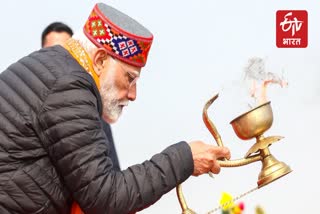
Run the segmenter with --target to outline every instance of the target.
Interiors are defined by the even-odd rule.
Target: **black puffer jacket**
[[[122,171],[113,171],[112,162],[108,155],[108,148],[100,119],[101,107],[101,98],[92,78],[71,56],[62,46],[55,46],[50,48],[43,49],[23,58],[0,74],[0,214],[39,214],[43,213],[58,214],[68,214],[73,200],[77,201],[87,214],[120,213],[127,213],[139,210],[155,202],[164,194],[189,177],[193,170],[193,164],[191,152],[189,146],[184,142],[173,145],[141,164],[132,166]]]

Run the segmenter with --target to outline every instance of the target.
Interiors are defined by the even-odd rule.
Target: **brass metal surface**
[[[241,115],[230,122],[231,126],[232,124],[233,129],[238,137],[243,140],[248,140],[261,135],[267,130],[270,128],[273,122],[273,114],[270,103],[271,102],[267,102]]]
[[[257,181],[258,189],[284,176],[292,171],[289,166],[284,163],[279,161],[270,153],[269,146],[273,143],[282,139],[284,137],[278,136],[274,136],[264,137],[263,134],[272,126],[273,120],[273,114],[270,102],[267,102],[241,115],[230,122],[236,134],[240,139],[245,140],[256,138],[256,142],[249,150],[246,154],[245,158],[233,160],[217,160],[221,167],[237,167],[249,164],[254,162],[261,161],[262,165],[262,168]],[[207,101],[204,107],[202,117],[203,115],[203,120],[207,128],[214,138],[218,146],[224,146],[221,137],[212,121],[208,117],[207,111],[211,104],[218,98],[218,94]],[[182,191],[181,184],[176,187],[177,194],[182,210],[182,214],[194,214],[195,212],[188,207]]]
[[[282,139],[284,137],[280,136],[272,136],[264,138],[265,137],[261,136],[257,139],[257,141],[248,151],[245,156],[245,158],[249,157],[250,155],[268,147],[275,142],[276,142]]]
[[[208,109],[211,105],[218,97],[219,95],[217,94],[214,96],[209,100],[207,102],[204,107],[202,116],[203,118],[203,120],[207,128],[214,138],[215,139],[218,146],[223,146],[223,143],[220,135],[217,130],[215,126],[209,118],[207,112]]]
[[[286,164],[283,162],[278,161],[273,155],[270,154],[263,158],[262,163],[262,168],[260,173],[259,174],[257,183],[259,188],[260,188],[278,179],[291,172],[292,171],[290,167]]]
[[[185,198],[182,191],[182,187],[181,184],[177,186],[176,190],[180,205],[182,209],[182,214],[196,214],[192,209],[188,208],[187,204],[185,200]]]

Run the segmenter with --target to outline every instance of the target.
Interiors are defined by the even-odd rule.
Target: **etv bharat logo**
[[[308,46],[308,15],[307,11],[303,10],[279,10],[276,14],[276,44],[278,48],[304,48]]]

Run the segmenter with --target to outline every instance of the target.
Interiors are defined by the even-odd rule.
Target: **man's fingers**
[[[210,172],[210,171],[215,174],[218,174],[220,171],[220,166],[217,160],[223,158],[225,158],[230,159],[231,155],[229,149],[225,147],[223,147],[211,145],[206,144],[201,141],[193,141],[189,143],[191,150],[194,163],[194,170],[193,175],[195,176]]]
[[[214,163],[210,171],[215,174],[218,174],[220,172],[221,168],[219,164],[218,165],[217,161],[214,161]]]
[[[214,151],[213,151],[217,159],[225,158],[230,159],[231,156],[230,151],[227,147],[214,147]]]

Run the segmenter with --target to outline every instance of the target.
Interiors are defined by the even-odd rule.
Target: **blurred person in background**
[[[51,46],[64,44],[65,41],[72,37],[73,33],[72,29],[67,25],[61,22],[54,22],[50,24],[43,30],[43,31],[41,35],[41,47],[49,47]]]

